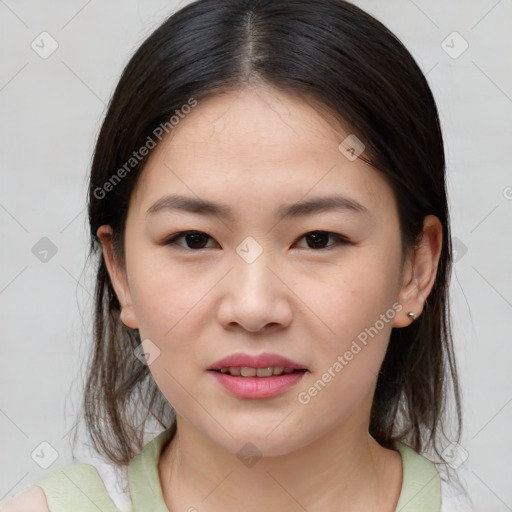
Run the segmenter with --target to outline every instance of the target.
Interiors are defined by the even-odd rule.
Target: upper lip
[[[219,360],[211,365],[207,370],[219,370],[223,368],[234,367],[247,367],[256,368],[279,367],[298,369],[306,369],[304,365],[277,354],[265,353],[257,355],[253,355],[242,353],[233,353]]]

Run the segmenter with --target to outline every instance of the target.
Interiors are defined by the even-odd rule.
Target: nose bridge
[[[219,311],[219,320],[225,325],[236,323],[250,331],[259,331],[268,324],[277,324],[286,325],[290,322],[292,315],[289,302],[284,295],[286,288],[276,276],[279,272],[276,260],[272,255],[272,251],[266,248],[252,237],[247,237],[236,249],[233,259],[232,269],[229,274]]]
[[[262,245],[265,242],[257,241],[253,236],[248,236],[236,247],[236,255],[234,264],[235,282],[235,287],[238,287],[243,294],[254,297],[266,292],[270,292],[273,285],[272,281],[275,277],[268,267],[276,266],[270,250]]]

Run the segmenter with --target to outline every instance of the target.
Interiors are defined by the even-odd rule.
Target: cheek
[[[347,262],[342,266],[330,271],[328,278],[323,279],[319,276],[310,275],[297,282],[295,291],[304,301],[325,325],[325,330],[327,337],[331,336],[347,338],[355,336],[363,328],[373,324],[393,303],[397,277],[391,263],[382,268],[379,263],[372,258],[366,258],[362,256],[353,262]]]
[[[147,251],[146,255],[141,253],[132,263],[131,286],[131,295],[141,334],[163,340],[173,336],[180,328],[182,324],[191,325],[190,318],[197,314],[197,307],[211,285],[207,275],[202,279],[198,278],[197,267],[176,266],[171,264],[169,257],[165,255],[165,251]]]
[[[159,355],[148,367],[158,387],[174,408],[186,416],[191,406],[189,391],[192,375],[197,376],[202,370],[198,362],[202,360],[201,348],[193,341],[200,338],[203,323],[199,317],[203,312],[201,299],[212,286],[208,279],[194,279],[194,275],[171,268],[167,262],[158,263],[154,257],[152,264],[139,265],[132,275],[132,299],[139,325],[139,329],[142,340],[149,338],[159,349]]]
[[[364,410],[371,405],[371,394],[375,385],[379,370],[386,353],[395,311],[392,307],[393,301],[388,289],[388,276],[376,269],[372,273],[361,267],[354,267],[334,275],[329,284],[325,283],[315,292],[318,316],[322,321],[315,320],[311,323],[309,337],[315,341],[314,354],[314,366],[309,377],[297,391],[297,399],[313,417],[323,417],[331,427],[345,421],[365,403]]]
[[[311,275],[304,279],[297,281],[297,293],[308,305],[315,315],[305,312],[313,320],[310,324],[310,337],[315,340],[315,350],[316,370],[320,375],[329,370],[338,378],[325,377],[338,384],[328,385],[354,397],[366,391],[376,377],[385,355],[396,311],[393,307],[399,268],[399,254],[388,247],[386,251],[374,245],[358,252],[357,257],[347,259],[341,264],[331,268],[328,278],[324,275]],[[338,355],[343,359],[340,363]]]

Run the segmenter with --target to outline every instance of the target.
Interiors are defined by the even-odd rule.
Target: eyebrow
[[[339,195],[329,195],[331,196],[320,197],[287,205],[281,205],[276,211],[276,215],[279,220],[287,218],[296,218],[333,210],[344,211],[368,215],[370,214],[369,209],[355,200],[345,196]],[[233,210],[229,206],[217,203],[207,200],[177,195],[166,195],[159,199],[151,206],[147,210],[145,214],[146,217],[162,211],[182,211],[207,216],[218,216],[232,222],[234,219]]]

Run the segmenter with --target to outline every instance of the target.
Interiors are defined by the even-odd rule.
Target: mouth
[[[284,393],[299,383],[308,371],[304,364],[292,360],[278,354],[272,354],[266,353],[255,355],[240,353],[234,353],[216,362],[207,369],[224,390],[235,397],[247,399],[265,399],[275,397]]]
[[[262,378],[277,377],[284,374],[303,373],[307,371],[305,368],[294,368],[279,366],[258,367],[236,366],[232,366],[228,367],[223,367],[214,371],[218,373],[230,375],[236,377],[248,378],[253,377]]]
[[[234,353],[219,360],[207,369],[235,376],[248,377],[268,377],[308,370],[305,365],[292,360],[278,354],[264,353],[258,355],[254,355],[243,353]]]

